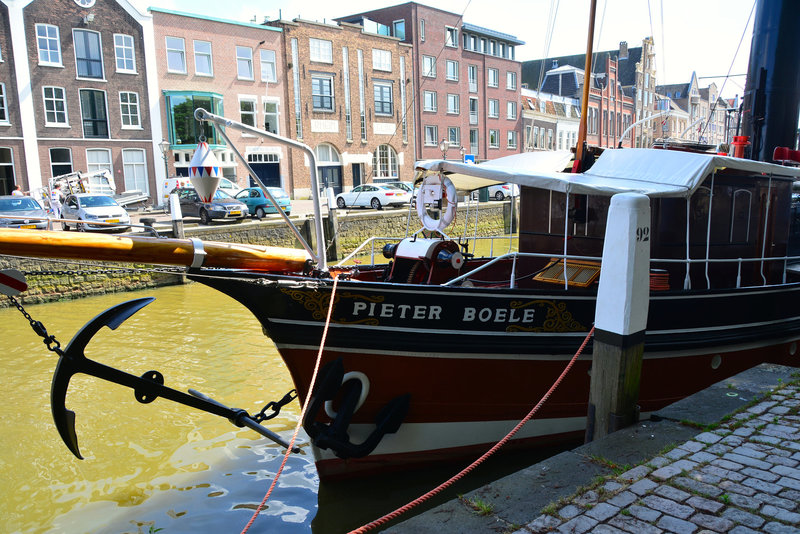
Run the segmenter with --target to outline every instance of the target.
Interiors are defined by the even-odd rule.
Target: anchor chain
[[[7,295],[7,297],[11,302],[22,314],[29,322],[34,332],[41,337],[48,350],[62,356],[65,354],[60,347],[60,343],[53,335],[49,335],[44,325],[40,321],[36,321],[13,296]]]
[[[289,403],[297,397],[297,393],[296,389],[291,389],[280,401],[272,401],[266,404],[259,413],[255,414],[252,418],[259,423],[276,417],[280,412],[281,408]],[[273,410],[272,414],[266,414],[266,410]]]

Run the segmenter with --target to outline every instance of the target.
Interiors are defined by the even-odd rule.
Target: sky
[[[601,51],[618,49],[620,41],[627,41],[629,47],[641,46],[643,37],[654,36],[659,84],[687,83],[694,71],[702,88],[715,82],[723,97],[741,96],[744,90],[745,76],[732,76],[725,81],[725,74],[742,75],[747,71],[751,38],[754,0],[597,0],[594,49]],[[463,21],[516,36],[527,44],[517,47],[516,57],[519,61],[582,53],[586,50],[590,0],[423,0],[423,4],[463,15]],[[323,22],[334,18],[403,3],[405,0],[348,0],[344,2],[324,0],[235,0],[222,3],[218,0],[159,0],[157,4],[150,0],[131,0],[141,11],[152,5],[166,9],[243,22],[262,22],[265,17],[290,19],[298,18]],[[555,18],[552,32],[548,31],[548,20]]]

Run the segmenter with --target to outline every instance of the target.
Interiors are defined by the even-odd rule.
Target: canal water
[[[57,361],[16,308],[1,309],[0,361],[5,375],[0,410],[0,483],[4,489],[0,505],[0,533],[152,533],[241,532],[271,484],[283,458],[283,449],[248,430],[235,427],[226,420],[161,398],[149,404],[138,404],[131,389],[80,374],[72,377],[66,407],[76,413],[76,429],[83,461],[74,457],[60,439],[49,410],[50,380]],[[101,311],[126,300],[147,295],[157,298],[113,331],[105,327],[87,347],[86,357],[139,376],[150,369],[162,372],[167,386],[180,390],[196,389],[226,404],[256,413],[269,401],[278,400],[293,387],[288,372],[255,318],[234,300],[198,283],[31,306],[26,310],[65,346],[78,329]],[[306,436],[301,431],[300,454],[291,455],[274,491],[249,533],[340,533],[356,528],[398,508],[449,478],[464,466],[446,465],[420,473],[403,473],[380,481],[319,484]],[[416,513],[553,454],[558,450],[493,459]],[[291,437],[300,409],[296,400],[266,425],[287,439]]]

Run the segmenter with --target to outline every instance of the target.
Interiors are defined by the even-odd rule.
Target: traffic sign
[[[464,163],[468,163],[475,164],[475,155],[473,154],[464,154]]]

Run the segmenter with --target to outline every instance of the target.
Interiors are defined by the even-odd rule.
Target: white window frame
[[[373,153],[373,179],[399,179],[399,168],[397,154],[394,148],[387,144],[380,144]]]
[[[253,57],[253,50],[249,47],[236,45],[235,49],[236,53],[237,79],[252,81],[254,80]],[[243,67],[246,71],[243,76],[242,69]]]
[[[273,133],[280,135],[280,97],[270,97],[262,96],[262,106],[263,120],[262,125],[264,129]],[[274,127],[274,131],[266,128],[267,117],[274,117]],[[267,104],[275,104],[275,111],[267,111]]]
[[[446,60],[446,79],[452,81],[458,81],[459,77],[459,62],[452,60]]]
[[[185,41],[183,37],[165,36],[165,45],[167,65],[167,72],[172,73],[187,74],[186,54],[185,47]],[[182,65],[182,70],[173,69],[170,65],[170,57],[176,57],[176,53]],[[170,46],[170,41],[173,40],[172,46]],[[177,47],[178,43],[181,47]]]
[[[54,162],[52,158],[53,152],[55,150],[61,150],[65,151],[69,156],[69,162],[55,162],[55,165],[62,166],[69,165],[69,170],[67,173],[73,172],[74,168],[74,161],[72,155],[72,149],[68,147],[61,147],[50,147],[48,150],[48,156],[50,164],[50,168],[51,176],[55,176],[66,173],[58,173],[54,172]]]
[[[258,99],[256,96],[246,95],[238,95],[238,100],[239,120],[243,123],[257,128],[259,127],[258,120]],[[246,111],[242,109],[242,103],[246,103],[250,104],[250,110]],[[246,116],[251,118],[251,123],[244,119]]]
[[[129,91],[123,91],[119,93],[121,121],[121,129],[142,129],[140,111],[140,101],[138,93]],[[135,96],[135,102],[130,102],[130,96],[128,96],[128,102],[123,102],[123,95],[133,95]],[[131,124],[125,125],[125,117],[128,117]],[[126,114],[125,107],[129,107]],[[135,119],[135,124],[133,124],[133,119]]]
[[[487,68],[487,86],[495,88],[499,87],[499,70],[495,68]]]
[[[392,61],[391,52],[386,50],[372,48],[372,65],[374,70],[390,72],[392,71]]]
[[[490,129],[488,133],[489,148],[500,148],[499,139],[499,130],[495,129]]]
[[[507,101],[507,119],[512,120],[518,119],[517,118],[517,102],[513,101]]]
[[[8,106],[6,92],[6,87],[4,82],[0,82],[0,124],[8,124],[10,123],[8,111]]]
[[[43,86],[42,91],[45,123],[45,127],[62,127],[69,126],[69,120],[67,108],[66,93],[65,88],[56,86]],[[58,115],[63,113],[64,120],[52,122],[48,120],[48,112],[54,114],[58,119]],[[55,97],[55,91],[53,91],[53,97],[49,98],[46,93],[47,89],[61,90],[61,98]],[[56,102],[62,102],[63,108],[63,112],[57,110]],[[48,110],[48,102],[52,103],[52,109]]]
[[[335,112],[335,95],[334,78],[332,74],[313,73],[311,77],[312,85],[311,84],[312,104],[312,110],[318,112]],[[330,95],[324,95],[320,93],[319,96],[323,98],[330,98],[330,107],[316,106],[315,107],[313,97],[315,96],[314,83],[314,79],[323,79],[328,81],[330,89]]]
[[[438,107],[437,104],[437,93],[434,91],[429,91],[425,90],[423,93],[423,111],[430,112],[436,112]]]
[[[517,134],[516,130],[507,130],[507,148],[512,149],[516,149],[518,145]]]
[[[259,54],[261,75],[261,81],[269,83],[277,83],[276,52],[273,50],[261,49]]]
[[[507,71],[507,84],[506,88],[510,90],[516,90],[517,88],[517,73],[512,71]]]
[[[454,27],[445,26],[445,46],[448,47],[457,48],[459,43],[458,36],[458,29]]]
[[[213,58],[213,47],[211,41],[197,40],[193,40],[194,66],[196,76],[213,77],[214,73]],[[200,70],[198,62],[198,58],[207,58],[208,64],[208,71]],[[198,49],[198,45],[207,45],[207,51]]]
[[[333,64],[332,52],[333,48],[332,45],[332,41],[328,40],[309,38],[309,56],[310,60],[315,62]]]
[[[425,138],[424,142],[425,146],[438,146],[438,127],[435,125],[425,125]]]
[[[137,149],[130,148],[122,150],[123,170],[124,185],[126,191],[138,190],[149,196],[149,181],[147,173],[146,155],[144,149]],[[141,156],[141,160],[137,161],[130,161],[127,157],[133,154],[137,154]],[[145,187],[139,187],[140,183]],[[134,174],[132,177],[131,172]]]
[[[58,26],[47,24],[36,24],[35,26],[39,64],[41,66],[46,66],[63,67],[63,60],[61,52],[60,39],[60,30]],[[47,44],[47,48],[42,49],[42,39]],[[47,55],[47,59],[43,61],[42,56],[43,52]],[[57,54],[57,61],[53,61],[53,54]],[[40,35],[40,30],[45,30],[45,35]],[[55,30],[55,36],[50,34],[50,30]],[[50,47],[54,45],[54,49]]]
[[[448,127],[447,132],[448,132],[447,139],[450,144],[450,148],[460,148],[461,146],[460,127]]]
[[[86,60],[86,58],[78,58],[77,51],[77,46],[76,35],[96,35],[98,40],[98,50],[100,55],[99,59],[95,58],[91,58],[91,61],[99,61],[101,72],[100,78],[83,76],[77,73],[77,78],[83,80],[105,80],[105,66],[103,48],[102,35],[99,31],[89,30],[82,28],[73,28],[72,32],[73,38],[73,51],[75,54],[75,60],[76,74],[79,70],[79,60]]]
[[[499,99],[488,99],[487,110],[487,116],[490,118],[499,118]]]
[[[134,40],[132,35],[115,33],[113,36],[114,42],[115,58],[116,72],[121,73],[125,73],[136,74],[136,58]],[[130,52],[130,57],[126,57],[126,52]],[[122,68],[119,66],[121,61],[124,63]],[[125,65],[130,61],[130,68]]]
[[[434,56],[430,56],[422,55],[422,76],[427,77],[436,78],[436,59]]]
[[[86,171],[89,173],[97,172],[106,169],[113,175],[113,170],[111,150],[102,148],[86,148],[86,156],[87,166]],[[98,161],[92,162],[91,159],[92,159],[91,155],[96,155],[102,154],[106,156],[103,161]]]
[[[458,115],[460,112],[460,95],[456,94],[448,93],[447,96],[447,113],[449,114]]]

